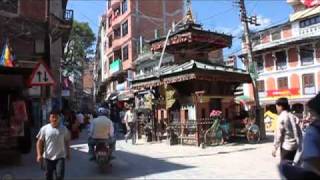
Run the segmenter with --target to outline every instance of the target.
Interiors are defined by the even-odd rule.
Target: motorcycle
[[[109,145],[105,142],[101,141],[103,142],[98,142],[95,148],[95,160],[99,167],[100,171],[102,171],[106,170],[108,166],[111,166],[110,161],[112,156],[112,150]]]

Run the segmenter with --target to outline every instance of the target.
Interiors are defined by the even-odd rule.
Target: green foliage
[[[62,68],[62,72],[64,76],[81,76],[83,69],[83,64],[90,56],[92,57],[94,53],[93,44],[94,43],[96,39],[94,34],[92,30],[87,22],[80,22],[74,21],[73,26],[73,27],[70,34],[69,41],[67,42],[65,50],[63,59],[61,63]]]

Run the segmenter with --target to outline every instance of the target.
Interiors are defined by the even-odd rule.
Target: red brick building
[[[141,51],[141,48],[144,41],[154,39],[155,34],[164,35],[169,29],[174,21],[177,21],[183,17],[184,13],[184,0],[178,0],[170,1],[164,0],[113,0],[108,2],[106,17],[106,31],[105,35],[106,42],[102,42],[104,43],[105,52],[102,64],[102,81],[106,84],[104,91],[107,91],[106,96],[110,95],[112,92],[129,90],[130,86],[130,79],[132,79],[133,73],[133,62]]]

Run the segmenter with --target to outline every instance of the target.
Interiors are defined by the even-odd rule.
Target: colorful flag
[[[320,5],[320,0],[301,0],[301,1],[305,6],[309,8],[309,7],[318,6]]]
[[[13,66],[14,57],[11,51],[10,52],[9,44],[9,40],[7,39],[3,48],[0,60],[0,65],[7,67],[13,67],[14,65]]]

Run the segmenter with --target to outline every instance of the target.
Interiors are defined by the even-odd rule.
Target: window
[[[113,40],[111,34],[108,38],[109,48],[113,47],[112,46],[112,42]]]
[[[276,61],[276,66],[277,70],[282,70],[287,68],[287,59],[286,52],[284,51],[279,51],[281,52],[277,52],[275,53]]]
[[[263,72],[264,68],[264,64],[263,57],[264,56],[260,55],[256,57],[255,58],[255,59],[257,63],[257,71],[259,72]]]
[[[120,14],[120,6],[118,7],[113,11],[114,15],[114,19],[116,19]]]
[[[112,16],[109,16],[108,19],[108,27],[111,27],[112,23]],[[109,0],[108,2],[110,2]]]
[[[284,89],[288,89],[288,78],[286,77],[280,77],[282,78],[278,78],[278,89],[280,90]]]
[[[128,45],[126,45],[126,46],[122,48],[122,60],[124,61],[128,59]]]
[[[304,46],[300,46],[300,51],[299,51],[301,63],[303,65],[310,65],[314,63],[314,49],[312,45],[306,45]]]
[[[302,21],[300,21],[300,28],[304,28],[312,25],[320,23],[320,16],[316,16]]]
[[[253,37],[252,40],[252,46],[256,46],[260,44],[261,44],[261,42],[260,35]]]
[[[121,37],[121,31],[120,27],[114,30],[114,38],[116,39]]]
[[[9,13],[18,14],[18,8],[19,4],[18,0],[0,0],[0,11],[4,11]]]
[[[111,7],[111,0],[108,0],[108,9],[112,8]]]
[[[272,32],[271,37],[272,35],[272,41],[278,40],[281,39],[281,32],[279,29],[278,31]]]
[[[264,80],[259,80],[261,81],[257,81],[257,86],[258,92],[265,92],[265,89]]]
[[[189,119],[189,115],[188,110],[184,110],[185,120],[188,121]]]
[[[124,14],[127,10],[128,5],[127,4],[127,0],[123,0],[122,3],[122,14]]]
[[[302,77],[303,89],[303,93],[306,95],[314,94],[316,93],[315,84],[314,74],[304,74]]]
[[[128,21],[126,21],[121,25],[122,31],[122,37],[126,36],[128,33]]]

